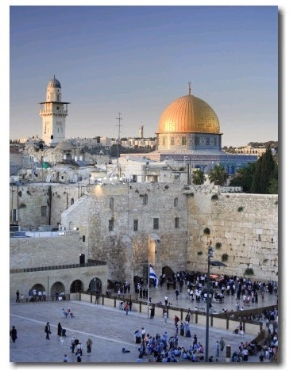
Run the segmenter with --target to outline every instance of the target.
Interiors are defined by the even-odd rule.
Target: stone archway
[[[59,281],[58,281],[54,283],[51,288],[50,291],[51,296],[58,296],[62,294],[60,293],[65,293],[65,287],[63,283]]]
[[[37,283],[32,286],[29,291],[30,301],[45,301],[46,299],[46,293],[44,285],[40,284],[41,283]]]
[[[102,283],[100,279],[96,277],[95,277],[90,280],[88,291],[92,293],[94,293],[98,292],[100,295],[102,292]]]
[[[84,287],[82,281],[78,279],[73,281],[70,287],[70,293],[84,292],[82,291],[84,291]]]

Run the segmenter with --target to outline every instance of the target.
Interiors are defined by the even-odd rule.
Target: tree
[[[251,163],[246,167],[240,168],[240,169],[236,171],[235,175],[230,182],[230,186],[242,187],[243,188],[243,192],[250,193],[254,175],[255,169],[255,163]]]
[[[275,189],[278,188],[278,166],[273,157],[271,150],[270,145],[269,145],[266,151],[259,159],[256,163],[256,166],[251,189],[251,192],[256,193],[265,194],[274,193]]]
[[[219,185],[221,186],[225,184],[228,177],[228,175],[222,165],[217,165],[210,171],[209,175],[209,179],[211,183],[212,181],[215,185]]]
[[[192,176],[192,183],[195,185],[202,185],[205,181],[205,177],[204,172],[198,169],[197,169],[193,171]]]

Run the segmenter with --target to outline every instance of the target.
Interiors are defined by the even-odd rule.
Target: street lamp
[[[209,320],[210,300],[209,296],[210,294],[210,266],[225,266],[227,265],[219,261],[211,261],[211,257],[213,257],[213,250],[211,246],[209,246],[208,249],[208,255],[207,284],[207,298],[206,304],[207,302],[206,313],[206,333],[205,354],[205,362],[208,362],[209,350]]]

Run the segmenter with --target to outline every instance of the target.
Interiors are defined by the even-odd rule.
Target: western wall
[[[134,276],[146,277],[149,263],[153,264],[158,275],[167,268],[175,272],[182,270],[207,272],[207,246],[214,248],[214,259],[225,262],[226,267],[211,267],[211,273],[244,276],[257,280],[278,281],[278,196],[225,192],[226,188],[214,186],[198,186],[164,183],[127,183],[123,184],[93,185],[85,187],[84,196],[78,186],[64,185],[22,186],[22,193],[18,200],[26,205],[20,208],[20,212],[26,212],[21,217],[20,226],[38,228],[38,219],[45,225],[50,215],[43,220],[40,216],[42,204],[51,209],[51,224],[56,226],[59,222],[61,229],[69,234],[62,244],[57,244],[57,238],[42,238],[10,239],[10,269],[36,267],[54,263],[53,259],[78,264],[78,255],[83,252],[87,259],[99,260],[107,262],[107,271],[103,279],[117,280],[133,282]],[[21,278],[26,280],[26,274]]]

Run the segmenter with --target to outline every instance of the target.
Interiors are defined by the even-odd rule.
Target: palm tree
[[[198,169],[194,170],[193,169],[192,178],[192,183],[195,185],[202,185],[205,181],[205,177],[204,172]]]
[[[209,175],[209,179],[211,183],[212,181],[215,185],[219,185],[221,186],[225,184],[228,177],[228,175],[222,165],[217,165],[210,171]]]

